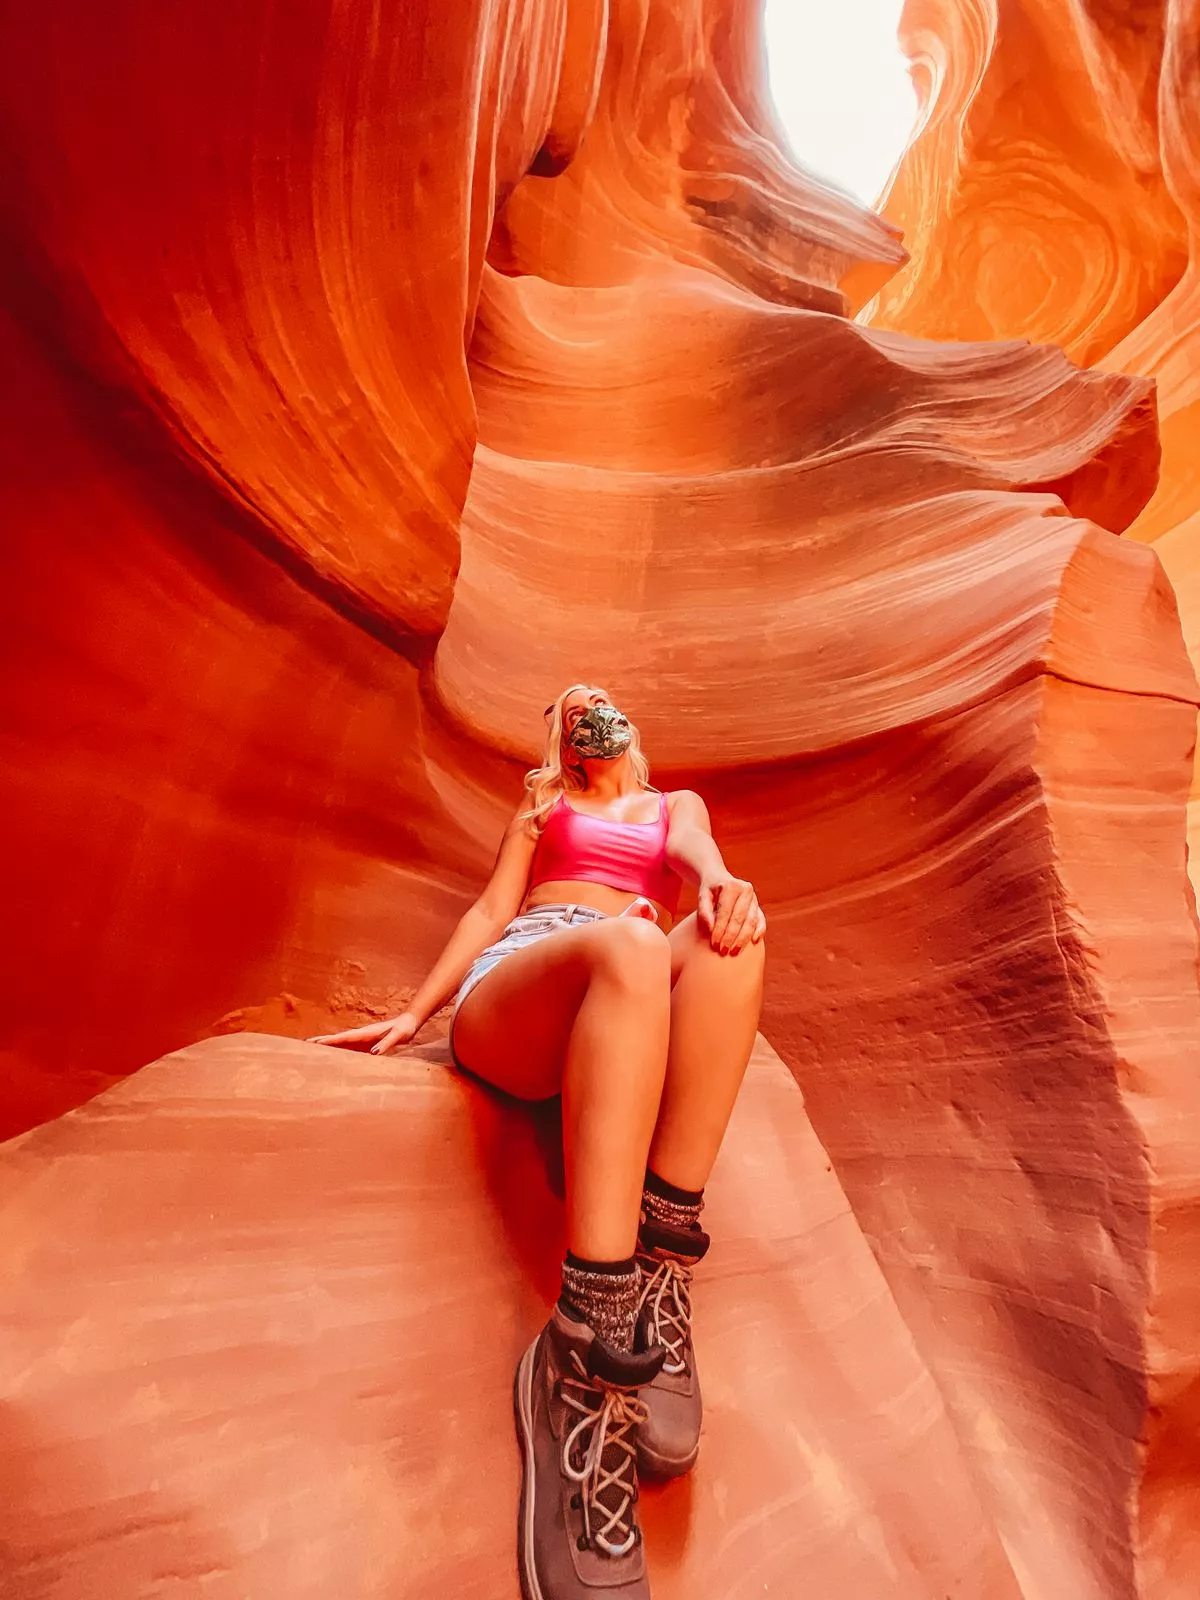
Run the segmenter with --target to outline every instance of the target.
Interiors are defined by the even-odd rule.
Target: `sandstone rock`
[[[1081,9],[1025,0],[1001,7],[908,6],[904,37],[925,64],[930,104],[926,128],[900,169],[886,209],[904,228],[913,264],[881,293],[868,312],[874,322],[922,335],[1051,338],[1097,366],[1155,378],[1163,456],[1156,493],[1129,532],[1153,544],[1173,586],[1191,659],[1200,661],[1200,202],[1197,49],[1200,9],[1195,3]],[[1200,1547],[1195,1534],[1200,1461],[1195,1450],[1197,1360],[1188,1329],[1198,1325],[1187,1283],[1194,1273],[1191,1218],[1200,1192],[1200,1126],[1191,1069],[1165,1065],[1160,1048],[1173,1030],[1145,1035],[1132,1023],[1154,1063],[1130,1071],[1123,1046],[1121,1081],[1145,1147],[1156,1267],[1146,1355],[1151,1382],[1140,1534],[1144,1592],[1171,1600],[1195,1593]],[[1115,821],[1116,772],[1102,780],[1088,827],[1059,831],[1066,880],[1101,896],[1109,911],[1086,918],[1091,947],[1104,924],[1115,935],[1131,912],[1112,922],[1116,862],[1127,841],[1115,830],[1097,856],[1102,817]],[[1116,987],[1121,1012],[1140,1013],[1136,980],[1126,977]],[[1193,882],[1200,857],[1200,807],[1193,798],[1189,828]],[[1190,948],[1166,966],[1189,987]],[[1165,1017],[1173,1007],[1168,982],[1158,990]],[[1134,971],[1145,959],[1121,939]],[[1145,879],[1125,880],[1124,904]],[[1185,760],[1195,749],[1195,732],[1182,738]],[[1110,725],[1116,704],[1096,708]],[[1153,807],[1153,788],[1137,805]]]
[[[1145,153],[1156,33],[1096,8],[1070,25],[1098,96],[1081,169],[1097,183],[1099,128],[1119,150],[1111,191],[1071,205],[1041,294],[1033,271],[1012,290],[1014,322],[889,327],[845,320],[904,259],[895,231],[787,164],[763,102],[753,5],[581,0],[376,13],[354,1],[154,11],[125,0],[96,19],[75,4],[21,17],[21,50],[0,51],[0,95],[18,164],[6,171],[0,456],[5,1042],[2,1131],[28,1130],[206,1030],[376,1016],[414,981],[485,873],[551,693],[579,676],[608,683],[643,727],[657,780],[703,790],[732,865],[755,878],[772,922],[765,1033],[804,1091],[838,1179],[824,1173],[795,1089],[761,1058],[712,1209],[734,1270],[712,1283],[713,1435],[702,1478],[649,1508],[661,1594],[734,1593],[739,1562],[783,1593],[1182,1600],[1196,1593],[1194,1205],[1199,1190],[1197,937],[1182,832],[1198,692],[1158,555],[1119,534],[1142,513],[1177,573],[1190,524],[1190,280],[1183,273],[1189,2],[1169,11],[1162,179]],[[5,1532],[27,1594],[120,1592],[123,1582],[371,1595],[416,1583],[398,1552],[435,1530],[447,1554],[437,1583],[490,1597],[511,1579],[505,1389],[513,1356],[545,1301],[557,1246],[526,1123],[428,1065],[394,1068],[234,1037],[174,1056],[4,1150],[12,1258],[23,1273],[7,1366],[20,1452]],[[982,113],[998,31],[982,8],[909,14],[951,44],[948,100],[910,168],[972,211],[945,171],[958,117]],[[444,1455],[428,1413],[429,1304],[458,1318],[469,1397]],[[1108,357],[1159,300],[1165,315],[1139,362],[1171,396],[1163,476],[1148,378],[1078,367],[1028,334]],[[910,244],[951,316],[953,252],[922,211]],[[1124,264],[1144,200],[1143,258],[1060,291],[1077,250]],[[1071,118],[1082,78],[1067,67],[1035,146]],[[987,252],[964,242],[961,301]],[[1049,0],[1028,37],[1054,43]]]
[[[454,916],[487,848],[459,837],[423,772],[412,741],[421,713],[416,667],[315,598],[250,544],[219,498],[205,493],[166,451],[135,447],[111,426],[103,394],[55,369],[10,318],[0,316],[0,495],[5,505],[5,582],[0,584],[1,898],[5,1032],[0,1050],[0,1134],[6,1136],[74,1105],[138,1063],[210,1030],[225,1014],[289,992],[302,1003],[286,1031],[317,1032],[336,1018],[365,1015],[412,981]]]
[[[54,339],[144,401],[173,440],[246,515],[253,536],[302,566],[342,604],[395,631],[437,632],[449,600],[475,433],[463,344],[497,200],[527,171],[553,114],[569,117],[560,88],[565,0],[459,4],[452,19],[436,0],[394,6],[383,22],[368,4],[299,0],[283,14],[265,0],[160,8],[126,0],[99,10],[79,0],[39,18],[12,15],[0,75],[7,138],[21,160],[6,171],[4,202],[18,246],[7,270],[23,274]]]
[[[871,322],[926,337],[1049,339],[1083,362],[1155,378],[1163,454],[1157,493],[1130,531],[1155,545],[1176,590],[1191,657],[1200,661],[1200,279],[1200,141],[1195,110],[1200,94],[1196,54],[1200,9],[1194,2],[1072,8],[1053,0],[988,1],[968,8],[909,3],[901,32],[929,104],[923,131],[900,166],[885,211],[903,230],[912,261],[867,307]],[[1200,805],[1192,806],[1192,861],[1200,860]]]
[[[918,135],[893,179],[884,210],[902,231],[911,263],[884,288],[870,308],[871,320],[923,336],[950,339],[1026,338],[1051,340],[1088,365],[1146,317],[1178,281],[1188,259],[1186,222],[1162,165],[1159,94],[1164,46],[1173,27],[1179,49],[1188,35],[1187,9],[1155,1],[1135,7],[1104,3],[1079,9],[1054,0],[908,0],[900,27],[901,45],[912,60],[921,109]]]
[[[68,1600],[149,1594],[166,1583],[220,1599],[285,1592],[296,1600],[457,1594],[515,1600],[517,1452],[510,1417],[515,1360],[544,1317],[561,1252],[561,1204],[554,1190],[555,1126],[458,1079],[433,1052],[385,1061],[252,1034],[195,1045],[150,1066],[78,1110],[0,1149],[0,1249],[9,1289],[0,1355],[6,1442],[0,1533],[7,1594]],[[710,1216],[721,1240],[697,1290],[708,1401],[705,1448],[693,1480],[645,1494],[644,1516],[657,1596],[669,1600],[738,1592],[876,1594],[923,1600],[955,1591],[1006,1600],[1019,1592],[944,1408],[806,1117],[798,1089],[770,1049],[760,1044],[711,1195]]]

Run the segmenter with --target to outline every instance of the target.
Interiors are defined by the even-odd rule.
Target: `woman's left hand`
[[[766,922],[753,888],[749,882],[726,873],[702,880],[699,888],[697,910],[698,920],[708,935],[712,946],[720,954],[736,954],[747,945],[761,941],[765,934]]]

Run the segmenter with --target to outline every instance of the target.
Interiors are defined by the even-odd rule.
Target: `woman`
[[[690,1273],[710,1244],[699,1223],[705,1187],[753,1046],[761,1000],[765,922],[751,885],[726,869],[700,798],[687,790],[664,795],[651,788],[636,730],[602,690],[576,685],[550,706],[545,762],[526,777],[527,802],[509,824],[488,886],[464,916],[407,1011],[395,1018],[314,1041],[387,1052],[405,1043],[457,989],[450,1041],[455,1063],[522,1100],[562,1094],[568,1247],[559,1302],[517,1369],[515,1400],[524,1471],[519,1531],[521,1577],[528,1600],[644,1600],[649,1595],[635,1510],[637,1471],[670,1477],[690,1470],[698,1452],[702,1410],[691,1337]],[[698,911],[672,927],[682,878],[698,887]]]

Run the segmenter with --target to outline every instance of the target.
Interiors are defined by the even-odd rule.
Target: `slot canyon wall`
[[[578,677],[604,683],[640,723],[658,781],[702,790],[731,864],[758,883],[771,923],[764,1037],[711,1202],[730,1243],[713,1251],[711,1433],[695,1485],[647,1505],[656,1595],[837,1593],[851,1599],[1191,1600],[1200,1574],[1200,1343],[1194,1290],[1200,1150],[1198,936],[1184,843],[1197,707],[1187,549],[1196,151],[1183,88],[1200,36],[1193,3],[1120,10],[910,5],[905,36],[929,68],[932,115],[877,219],[790,162],[764,96],[757,0],[421,0],[382,12],[360,0],[66,3],[39,13],[0,4],[2,281],[0,732],[4,753],[3,1239],[13,1307],[0,1352],[7,1434],[0,1554],[21,1597],[170,1592],[384,1596],[513,1594],[506,1372],[535,1321],[556,1253],[554,1183],[529,1120],[450,1077],[432,1045],[382,1069],[294,1042],[319,1026],[394,1010],[485,874],[553,691]],[[461,1330],[483,1270],[497,1306],[496,1340],[444,1333],[481,1395],[446,1459],[428,1458],[429,1298]],[[989,164],[985,125],[1013,155]]]
[[[1154,378],[1163,455],[1155,493],[1131,525],[1128,536],[1154,547],[1172,584],[1191,658],[1200,659],[1200,7],[1192,0],[1066,7],[1053,0],[983,0],[978,5],[907,0],[900,31],[922,102],[921,129],[895,174],[883,211],[902,228],[911,261],[866,308],[871,325],[947,340],[1027,338],[1052,341],[1089,369]],[[1156,1212],[1162,1236],[1191,1234],[1197,1201],[1191,1158],[1179,1159],[1196,1101],[1190,1085],[1183,1082],[1159,1104],[1137,1098],[1137,1113],[1149,1133]],[[1185,1412],[1152,1412],[1142,1524],[1153,1563],[1171,1566],[1170,1543],[1184,1513],[1168,1510],[1195,1464],[1176,1432]],[[1191,782],[1188,829],[1192,882],[1200,859],[1200,778]],[[1170,1353],[1154,1354],[1160,1384],[1177,1395],[1183,1388]]]
[[[1052,341],[1087,368],[1151,376],[1156,383],[1163,460],[1156,492],[1131,527],[1130,536],[1154,544],[1174,587],[1191,658],[1200,656],[1200,96],[1200,7],[1192,0],[1065,7],[1056,0],[906,1],[900,33],[923,103],[921,130],[897,171],[883,210],[902,228],[911,259],[868,306],[865,316],[875,325],[946,340],[1023,338]],[[1200,818],[1194,789],[1190,826],[1194,865]]]

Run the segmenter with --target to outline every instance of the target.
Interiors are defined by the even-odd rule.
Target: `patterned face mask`
[[[617,758],[628,749],[632,740],[633,731],[625,715],[611,705],[599,705],[591,708],[577,721],[567,741],[573,751],[584,758],[610,760]]]

